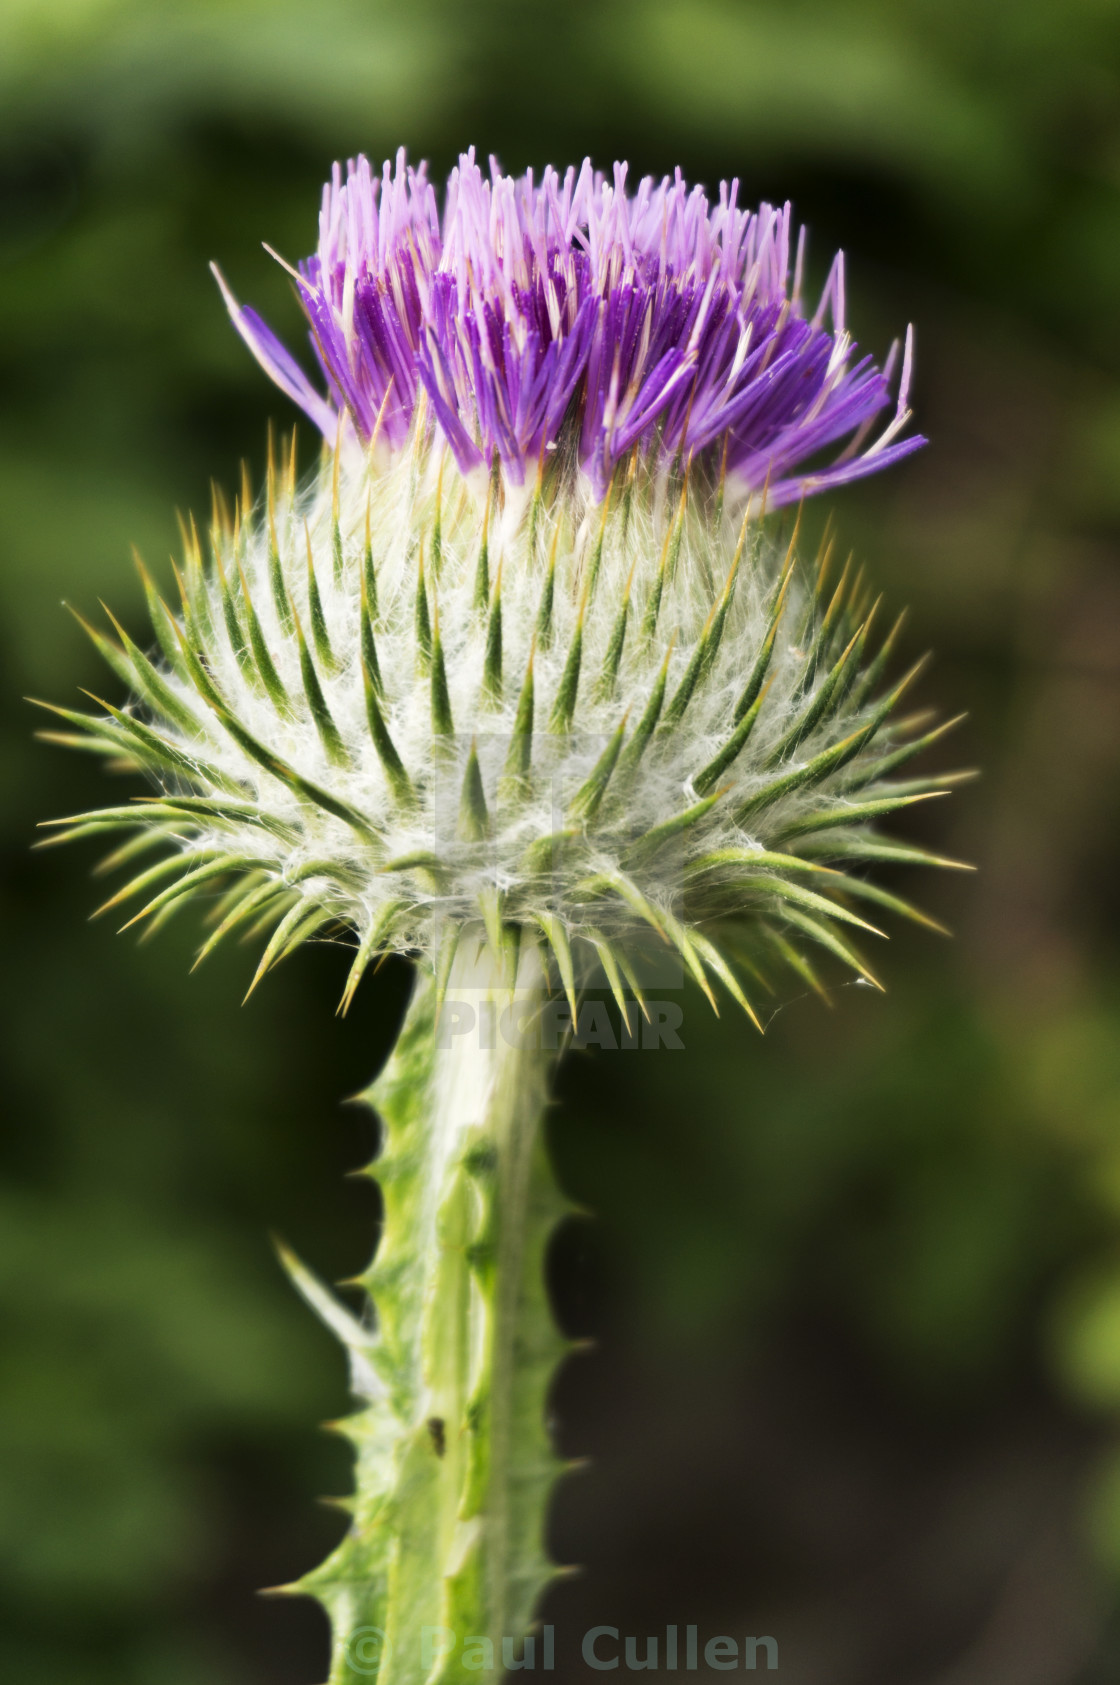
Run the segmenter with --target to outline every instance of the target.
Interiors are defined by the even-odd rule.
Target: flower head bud
[[[872,979],[849,934],[869,929],[861,905],[913,910],[847,868],[864,860],[931,858],[877,836],[875,821],[945,784],[893,775],[938,733],[892,713],[909,680],[883,685],[894,634],[884,636],[861,574],[833,566],[830,545],[805,569],[762,519],[766,508],[885,465],[922,442],[895,438],[906,418],[907,353],[894,418],[872,445],[868,430],[888,402],[888,375],[850,356],[839,258],[815,316],[802,315],[789,209],[739,212],[734,183],[715,208],[678,178],[625,194],[625,171],[483,179],[469,154],[451,178],[442,224],[422,168],[374,177],[361,159],[326,187],[318,254],[300,266],[299,289],[330,395],[323,397],[255,314],[230,302],[236,324],[264,366],[333,442],[309,486],[271,467],[265,497],[216,512],[206,543],[188,532],[175,612],[148,587],[160,657],[93,635],[135,694],[129,708],[66,717],[97,747],[150,773],[160,793],[142,805],[101,810],[62,833],[134,826],[121,858],[161,842],[168,850],[112,901],[137,900],[136,918],[160,919],[190,893],[218,896],[203,953],[233,929],[268,931],[258,974],[310,936],[350,931],[357,945],[345,1001],[374,957],[392,949],[424,956],[440,972],[465,932],[513,953],[525,931],[547,943],[568,994],[599,965],[621,1002],[643,944],[667,944],[706,991],[717,978],[752,1012],[733,959],[767,954],[815,982],[809,951],[824,949]],[[839,460],[814,470],[808,459],[847,438]]]

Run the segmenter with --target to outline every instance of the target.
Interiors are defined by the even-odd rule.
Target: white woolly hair
[[[270,469],[268,492],[253,508],[245,490],[233,521],[217,507],[207,555],[190,529],[179,621],[147,587],[163,658],[151,663],[125,633],[119,646],[91,633],[136,694],[128,710],[67,718],[157,776],[162,794],[145,806],[105,810],[83,824],[144,826],[122,857],[163,839],[172,852],[112,899],[154,890],[139,917],[163,918],[185,893],[225,887],[204,952],[235,926],[273,926],[260,971],[311,935],[350,929],[359,943],[346,1003],[370,959],[389,949],[415,954],[445,971],[456,938],[471,926],[499,945],[527,928],[548,941],[568,993],[601,962],[617,994],[644,940],[669,941],[705,988],[711,972],[748,1005],[726,956],[763,946],[815,982],[803,948],[814,942],[871,976],[837,925],[867,925],[849,909],[853,897],[914,911],[864,880],[825,869],[855,859],[933,859],[875,835],[871,821],[947,782],[887,783],[888,775],[935,736],[920,719],[893,724],[889,711],[901,690],[877,692],[892,639],[865,665],[877,610],[850,564],[833,582],[828,547],[808,570],[772,531],[760,504],[724,508],[722,487],[703,484],[679,464],[652,474],[634,458],[598,505],[579,472],[552,456],[524,488],[482,471],[465,478],[419,419],[409,449],[380,460],[344,439],[305,486]]]

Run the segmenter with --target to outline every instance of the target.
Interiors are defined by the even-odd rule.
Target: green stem
[[[331,1685],[456,1685],[503,1666],[503,1639],[519,1658],[541,1589],[553,1574],[543,1544],[545,1501],[560,1467],[545,1428],[545,1394],[565,1345],[551,1323],[543,1275],[544,1249],[564,1206],[550,1174],[540,1128],[552,1054],[540,1047],[545,978],[537,948],[522,946],[513,990],[510,967],[473,939],[463,939],[438,1017],[433,979],[421,974],[395,1052],[366,1097],[383,1119],[383,1150],[374,1168],[384,1197],[384,1230],[374,1262],[361,1280],[377,1308],[377,1333],[363,1329],[337,1306],[324,1311],[351,1348],[355,1389],[369,1402],[344,1425],[358,1453],[352,1527],[326,1564],[299,1583],[328,1609],[333,1629]]]

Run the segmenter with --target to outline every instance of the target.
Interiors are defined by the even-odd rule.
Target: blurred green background
[[[343,1363],[280,1277],[267,1236],[277,1230],[328,1278],[359,1267],[376,1231],[375,1196],[342,1176],[373,1150],[373,1122],[341,1102],[367,1080],[390,1041],[408,978],[388,967],[342,1025],[332,1016],[346,959],[324,947],[304,953],[240,1009],[251,960],[236,950],[192,976],[189,914],[146,948],[86,920],[97,895],[86,856],[30,850],[36,821],[104,800],[101,769],[34,743],[24,691],[73,704],[76,686],[109,683],[59,600],[141,621],[131,542],[159,569],[174,541],[173,507],[207,506],[209,477],[262,466],[266,418],[293,419],[230,330],[205,265],[210,259],[295,342],[299,312],[262,239],[293,258],[313,246],[319,184],[335,157],[407,146],[441,174],[468,142],[514,169],[591,156],[714,183],[737,173],[749,199],[791,197],[811,226],[818,275],[839,243],[850,253],[850,319],[878,355],[911,317],[918,327],[917,410],[931,447],[897,473],[836,498],[838,526],[894,601],[911,603],[910,652],[938,650],[922,699],[971,712],[954,754],[985,778],[913,817],[909,832],[982,868],[913,886],[957,940],[900,932],[880,963],[891,992],[779,1001],[765,1041],[687,999],[683,1053],[573,1057],[562,1074],[551,1142],[566,1185],[598,1218],[565,1230],[553,1255],[557,1308],[571,1333],[599,1337],[558,1379],[559,1443],[592,1463],[557,1494],[554,1552],[586,1570],[550,1595],[565,1674],[592,1619],[641,1635],[671,1622],[777,1636],[789,1685],[1106,1685],[1120,1670],[1120,904],[1114,842],[1120,794],[1120,13],[1116,0],[570,0],[562,7],[518,1],[4,0],[0,8],[0,640],[3,663],[3,1179],[0,1185],[0,1677],[27,1685],[308,1685],[325,1674],[325,1627],[313,1606],[255,1597],[325,1554],[343,1522],[313,1500],[348,1487],[346,1450],[315,1427],[346,1408]]]

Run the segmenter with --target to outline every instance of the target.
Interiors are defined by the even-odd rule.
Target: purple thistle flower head
[[[807,316],[801,297],[805,228],[794,239],[790,205],[740,210],[737,181],[721,184],[716,205],[677,175],[657,183],[648,177],[628,196],[626,164],[616,164],[610,180],[590,167],[509,178],[492,159],[487,180],[469,151],[449,178],[442,217],[424,165],[411,169],[402,150],[378,179],[363,156],[335,168],[323,194],[318,250],[292,270],[328,395],[324,397],[255,311],[239,305],[218,275],[234,324],[268,374],[333,443],[343,416],[362,440],[398,450],[409,437],[422,392],[463,473],[499,459],[510,481],[522,483],[550,451],[575,460],[601,499],[618,462],[636,448],[655,459],[707,457],[742,493],[765,491],[771,507],[862,477],[910,454],[925,440],[899,437],[907,424],[913,336],[907,332],[897,392],[891,397],[897,343],[882,368],[860,357],[845,327],[844,253],[837,253],[816,311]]]

